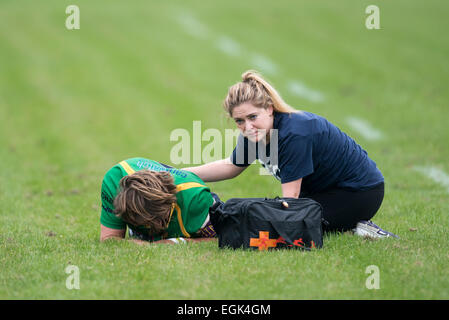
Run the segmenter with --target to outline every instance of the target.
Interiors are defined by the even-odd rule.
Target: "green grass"
[[[446,189],[413,170],[413,166],[434,165],[449,173],[448,125],[449,39],[444,33],[449,26],[446,14],[449,5],[442,1],[300,1],[228,1],[220,3],[199,1],[177,1],[149,3],[145,1],[77,1],[81,11],[81,30],[68,31],[65,27],[65,9],[72,1],[0,1],[0,266],[0,299],[448,299],[449,275],[449,196]],[[170,132],[177,128],[192,129],[192,120],[202,120],[202,128],[234,128],[224,116],[220,105],[228,86],[236,82],[243,71],[252,67],[251,54],[261,53],[277,64],[278,72],[267,76],[290,105],[324,116],[355,138],[376,162],[386,178],[386,197],[374,222],[401,236],[401,240],[370,241],[349,235],[326,235],[324,249],[312,252],[286,251],[260,252],[221,250],[213,242],[184,246],[140,246],[126,242],[99,243],[99,192],[103,175],[114,164],[129,157],[142,156],[170,164]],[[236,179],[210,185],[223,198],[280,195],[280,185],[271,177],[257,175],[258,167],[252,167]],[[351,115],[363,118],[385,134],[385,139],[375,142],[365,140],[347,125],[345,118]],[[326,101],[314,103],[293,95],[287,89],[289,80],[298,80],[325,95]],[[176,20],[181,15],[194,17],[208,30],[204,38],[192,36]],[[365,29],[365,7],[374,3],[380,7],[381,30]],[[223,35],[241,44],[239,56],[224,55],[213,42]],[[80,290],[67,290],[65,269],[70,263],[80,268]],[[380,290],[367,290],[365,268],[376,264],[380,271]]]

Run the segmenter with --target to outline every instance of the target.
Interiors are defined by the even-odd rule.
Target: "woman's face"
[[[248,102],[249,103],[244,103],[234,108],[232,112],[232,116],[238,128],[242,133],[246,137],[251,141],[256,142],[260,141],[263,139],[268,138],[266,142],[269,142],[269,134],[271,129],[273,129],[273,110],[272,106],[268,107],[267,109],[255,107],[254,105]]]

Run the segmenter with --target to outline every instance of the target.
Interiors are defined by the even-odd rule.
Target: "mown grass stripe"
[[[288,82],[287,88],[290,92],[296,96],[303,98],[312,102],[322,102],[325,100],[324,95],[320,92],[316,90],[314,90],[308,87],[301,82],[296,80],[295,80]]]
[[[439,168],[434,166],[416,166],[412,168],[418,172],[419,172],[424,175],[428,178],[439,184],[446,189],[446,190],[449,194],[449,176],[446,172]]]
[[[361,136],[367,140],[372,141],[377,141],[382,139],[383,135],[381,131],[373,127],[370,123],[363,119],[356,117],[347,117],[346,120],[347,124],[353,129],[358,132]]]

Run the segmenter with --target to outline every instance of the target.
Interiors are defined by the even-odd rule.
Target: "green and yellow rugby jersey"
[[[175,185],[177,186],[177,201],[169,224],[167,229],[168,237],[194,237],[196,232],[204,225],[208,217],[209,209],[214,201],[209,189],[199,177],[193,173],[177,169],[160,163],[156,161],[143,158],[134,158],[125,160],[114,166],[105,174],[102,184],[101,193],[102,208],[100,222],[103,226],[114,229],[125,229],[127,224],[113,213],[114,209],[113,202],[119,191],[119,182],[125,176],[141,170],[164,171],[168,172],[173,176]],[[137,232],[148,234],[148,230],[144,227],[137,227],[129,225],[127,226]],[[162,236],[153,236],[152,241],[160,240]]]

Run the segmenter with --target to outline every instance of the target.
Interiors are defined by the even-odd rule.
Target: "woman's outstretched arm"
[[[212,182],[224,180],[233,178],[239,175],[247,167],[240,167],[235,165],[227,158],[225,159],[219,160],[195,167],[183,168],[183,169],[194,173],[198,176],[205,182]]]

